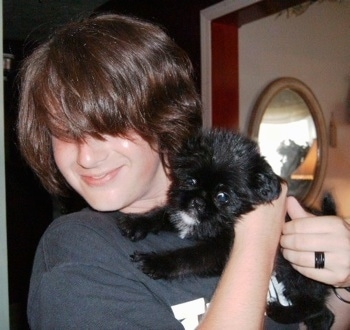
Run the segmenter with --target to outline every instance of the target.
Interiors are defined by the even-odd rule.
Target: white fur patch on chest
[[[277,302],[283,306],[290,306],[293,304],[283,295],[284,290],[284,286],[282,282],[278,282],[277,278],[276,278],[275,274],[272,274],[269,284],[269,288],[267,296],[267,302]]]
[[[192,234],[194,227],[198,224],[198,220],[187,213],[185,212],[180,211],[176,213],[175,220],[176,218],[175,225],[179,231],[179,235],[182,239],[183,238]]]

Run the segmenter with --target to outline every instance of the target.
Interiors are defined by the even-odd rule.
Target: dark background
[[[8,255],[9,294],[10,305],[11,329],[28,329],[25,312],[31,268],[36,247],[42,234],[53,218],[55,214],[73,211],[81,207],[81,201],[75,197],[69,199],[61,200],[59,204],[42,187],[31,171],[22,160],[18,152],[15,131],[18,103],[18,82],[17,78],[18,68],[23,58],[52,31],[57,26],[71,19],[89,14],[93,12],[112,12],[133,15],[143,18],[161,25],[168,33],[189,55],[194,65],[198,90],[200,85],[200,10],[221,1],[214,0],[127,0],[109,1],[101,5],[102,0],[74,1],[70,4],[62,0],[48,1],[40,0],[33,6],[28,5],[19,7],[22,0],[4,0],[4,53],[10,53],[14,55],[11,70],[4,72],[5,118],[6,192]],[[65,12],[60,14],[60,8]]]

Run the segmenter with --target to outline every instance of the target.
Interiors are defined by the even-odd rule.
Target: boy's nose
[[[97,166],[107,158],[108,154],[107,150],[104,150],[102,141],[97,141],[94,139],[89,139],[79,144],[78,149],[78,154],[77,161],[79,165],[85,168],[92,168]]]

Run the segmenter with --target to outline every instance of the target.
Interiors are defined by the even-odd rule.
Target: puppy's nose
[[[196,210],[200,212],[204,210],[205,206],[205,201],[203,199],[199,198],[194,198],[192,201],[192,208],[193,206]]]

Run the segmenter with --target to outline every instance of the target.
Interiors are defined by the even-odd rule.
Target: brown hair
[[[52,134],[61,139],[82,141],[87,135],[102,139],[102,135],[124,135],[130,130],[134,130],[159,151],[163,162],[167,153],[178,152],[183,141],[200,128],[202,122],[199,98],[192,79],[192,66],[186,54],[157,26],[135,18],[110,14],[88,18],[79,22],[72,22],[61,28],[45,43],[36,49],[23,63],[21,71],[21,83],[20,108],[18,122],[18,135],[21,152],[48,191],[55,194],[63,194],[67,186],[54,161],[51,143]]]

